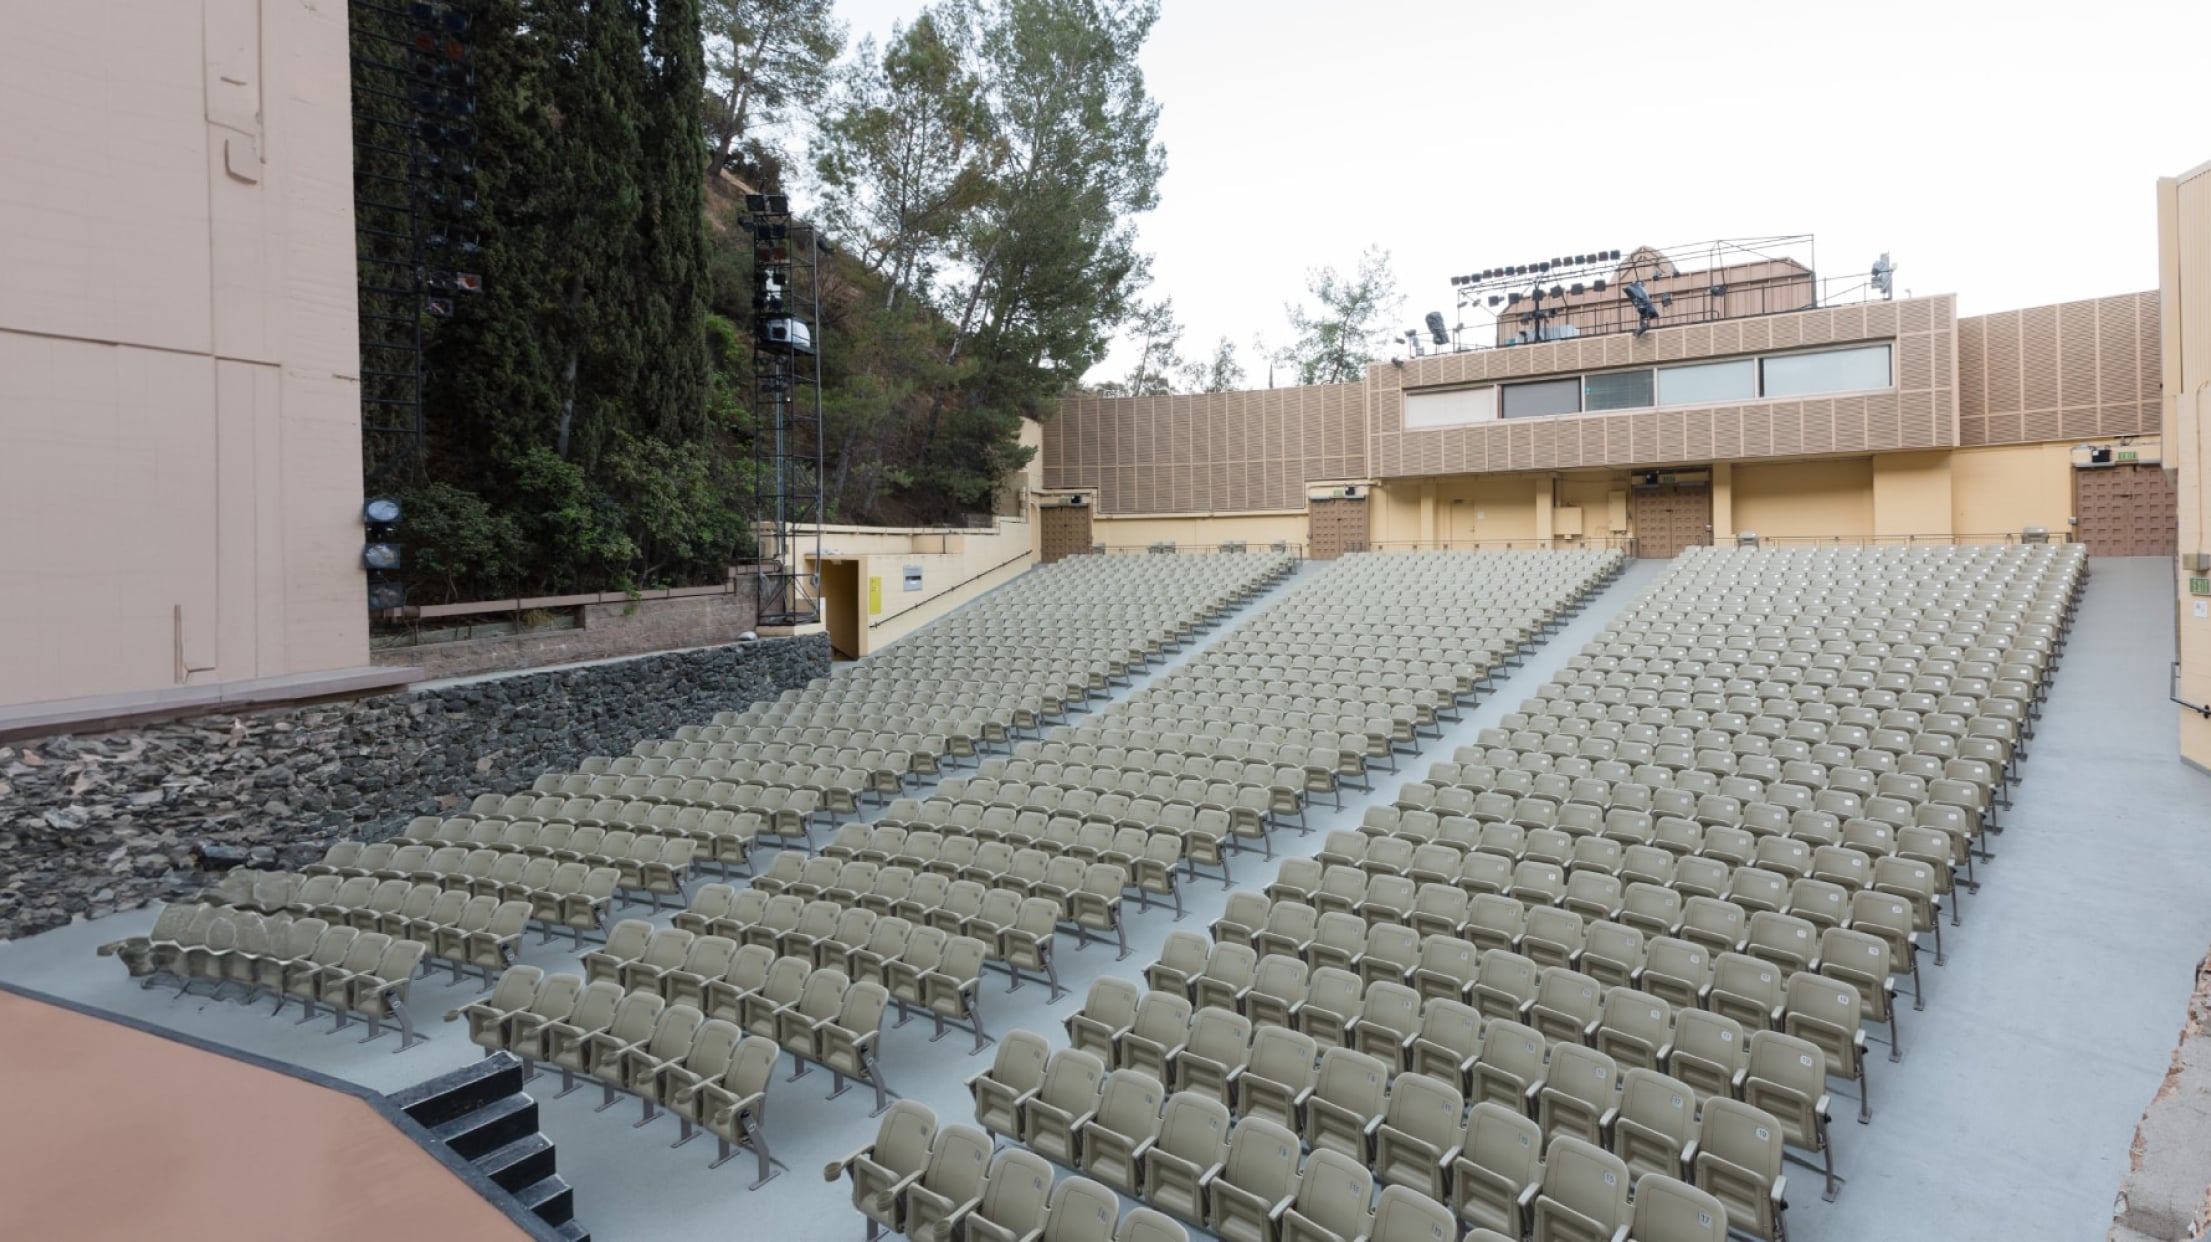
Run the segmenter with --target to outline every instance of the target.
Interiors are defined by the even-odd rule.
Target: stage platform
[[[33,994],[0,989],[0,1175],[0,1239],[168,1239],[174,1242],[294,1242],[298,1240],[384,1242],[394,1238],[528,1239],[539,1235],[478,1193],[463,1162],[449,1162],[408,1132],[412,1124],[365,1089],[106,1017]]]

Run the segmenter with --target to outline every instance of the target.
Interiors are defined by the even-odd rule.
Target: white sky
[[[1287,339],[1283,302],[1299,297],[1307,268],[1329,263],[1347,272],[1369,242],[1392,251],[1408,329],[1432,308],[1452,319],[1451,274],[1563,253],[1771,234],[1816,233],[1822,276],[1861,274],[1884,249],[1895,258],[1898,294],[1956,292],[1967,315],[2156,287],[2155,180],[2211,159],[2211,102],[2200,56],[2211,43],[2211,2],[1878,0],[1486,2],[1429,0],[1166,0],[1142,60],[1168,158],[1157,210],[1140,219],[1141,246],[1155,257],[1149,297],[1172,296],[1193,358],[1228,334],[1257,386],[1267,380],[1249,345],[1256,331],[1277,347]],[[837,0],[855,42],[919,11],[919,0]],[[1124,374],[1133,352],[1121,345],[1094,377]]]

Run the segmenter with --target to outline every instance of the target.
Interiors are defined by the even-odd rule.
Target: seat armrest
[[[1156,1137],[1147,1137],[1136,1143],[1130,1150],[1129,1159],[1132,1164],[1141,1161],[1144,1156],[1156,1143]]]
[[[1769,1191],[1769,1199],[1777,1211],[1786,1208],[1786,1173],[1775,1176]]]
[[[833,1183],[843,1176],[851,1164],[871,1154],[873,1150],[873,1143],[852,1152],[845,1157],[829,1162],[824,1169],[824,1181]]]
[[[1540,1192],[1540,1181],[1528,1185],[1515,1197],[1515,1201],[1520,1210],[1525,1213],[1531,1209]]]
[[[1814,1103],[1813,1108],[1815,1115],[1823,1122],[1829,1120],[1831,1096],[1823,1092]]]
[[[1681,1155],[1681,1167],[1686,1175],[1680,1179],[1694,1183],[1693,1171],[1696,1157],[1699,1153],[1699,1146],[1697,1140],[1691,1138],[1685,1146]]]

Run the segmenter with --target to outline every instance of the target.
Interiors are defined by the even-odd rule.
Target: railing
[[[370,614],[380,628],[372,636],[372,645],[380,649],[422,645],[471,637],[526,633],[539,630],[575,628],[582,608],[594,605],[624,605],[650,601],[732,595],[752,591],[753,565],[731,566],[730,577],[721,584],[653,589],[633,592],[602,592],[404,607]],[[488,633],[475,632],[487,626],[497,627]],[[551,613],[537,620],[530,614]]]
[[[1592,550],[1631,550],[1633,537],[1607,536],[1564,540],[1528,538],[1516,539],[1391,540],[1366,543],[1346,550],[1385,552],[1465,551],[1478,552],[1505,551]]]
[[[1195,543],[1164,541],[1145,544],[1093,544],[1089,554],[1120,555],[1213,555],[1247,553],[1285,553],[1304,560],[1306,545],[1300,542],[1276,540],[1244,540]]]
[[[1852,547],[1998,545],[2013,545],[2029,543],[2060,545],[2074,542],[2072,531],[2064,529],[2054,529],[2031,537],[2019,531],[1982,533],[1940,533],[1930,534],[1757,536],[1755,546],[1833,546]],[[1718,546],[1731,546],[1735,541],[1716,538]],[[1745,542],[1739,546],[1754,546]]]

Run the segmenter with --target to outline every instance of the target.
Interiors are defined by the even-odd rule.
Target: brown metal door
[[[2077,536],[2092,556],[2172,556],[2177,546],[2177,496],[2163,468],[2149,465],[2117,465],[2075,470],[2075,513],[2078,519]]]
[[[1367,499],[1361,498],[1309,499],[1309,522],[1308,557],[1318,560],[1335,559],[1348,552],[1366,550],[1368,536]]]
[[[1051,563],[1066,557],[1088,553],[1092,547],[1092,509],[1086,505],[1080,506],[1049,506],[1040,508],[1042,563]]]
[[[1638,557],[1669,560],[1685,548],[1709,543],[1712,508],[1710,488],[1701,486],[1662,486],[1637,488],[1630,491],[1629,517]]]

